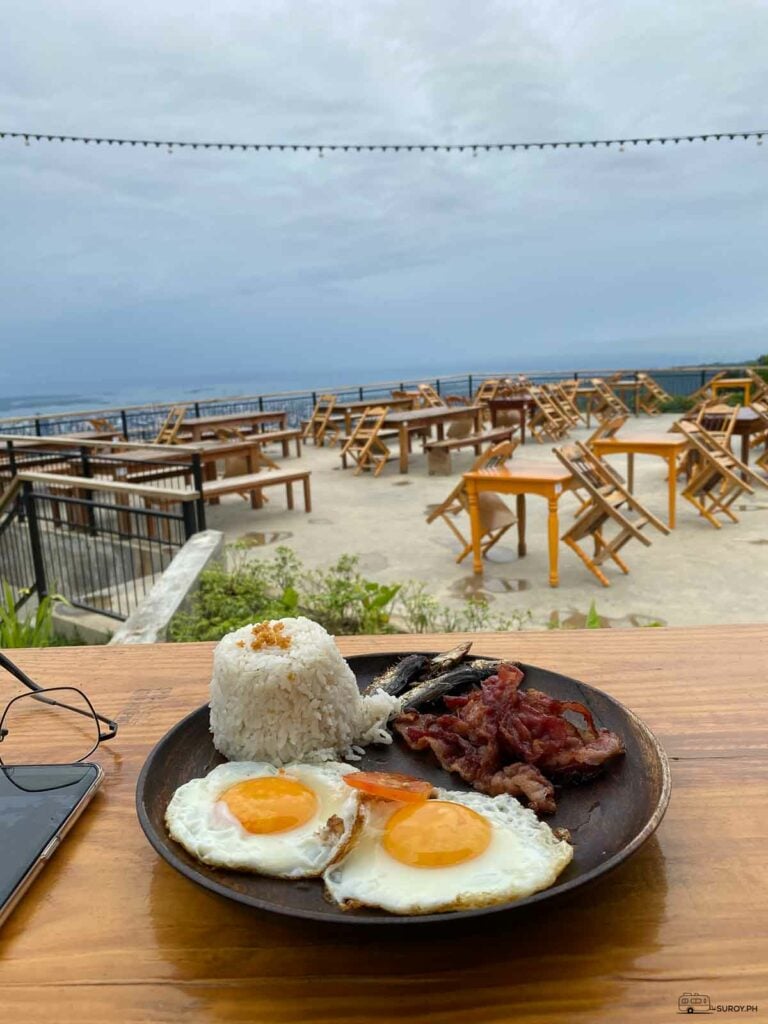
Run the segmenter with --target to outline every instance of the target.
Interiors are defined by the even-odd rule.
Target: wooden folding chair
[[[497,379],[489,379],[482,382],[474,395],[473,404],[483,404],[497,397],[502,384],[501,380]]]
[[[528,421],[530,433],[539,444],[545,440],[558,441],[567,434],[569,427],[569,422],[552,402],[550,397],[544,389],[538,386],[531,386],[529,390],[534,406]]]
[[[716,420],[718,425],[714,428],[706,428],[707,432],[729,448],[731,439],[738,417],[740,407],[727,405],[719,402],[707,402],[698,409],[694,422],[697,427],[704,429],[703,425],[705,420]]]
[[[579,407],[577,402],[578,380],[564,380],[550,386],[552,390],[562,405],[569,410],[575,426],[579,421],[586,423],[586,416]]]
[[[124,435],[107,419],[103,417],[91,417],[88,421],[95,431],[104,432],[112,432],[115,440],[125,440]]]
[[[492,492],[481,492],[478,496],[478,506],[481,534],[481,550],[483,557],[517,521],[516,516],[499,495]],[[472,540],[463,534],[456,521],[465,514],[469,517],[469,505],[463,476],[444,501],[430,510],[426,520],[428,525],[439,519],[443,520],[462,546],[456,560],[457,565],[472,551]],[[519,442],[507,441],[494,446],[477,456],[470,471],[503,467],[512,455]]]
[[[642,385],[639,398],[640,409],[650,415],[656,415],[660,412],[663,405],[671,400],[671,396],[661,387],[655,379],[645,372],[639,372],[636,377]]]
[[[446,403],[443,399],[437,392],[433,386],[428,384],[419,384],[418,389],[422,406],[440,408],[444,407]]]
[[[341,429],[338,419],[333,416],[337,398],[334,394],[324,394],[319,396],[312,413],[301,435],[303,441],[306,442],[310,436],[316,446],[323,446],[327,433],[329,438],[329,444],[334,445],[341,435]]]
[[[177,443],[177,436],[181,428],[187,408],[185,405],[178,405],[171,408],[168,413],[152,443],[157,444],[165,444],[169,445]]]
[[[586,446],[591,450],[594,443],[599,440],[603,440],[615,437],[618,432],[622,428],[629,418],[626,413],[603,420],[597,427],[585,442]]]
[[[629,415],[630,410],[620,397],[612,390],[607,382],[601,378],[592,378],[590,382],[596,392],[593,398],[592,410],[599,420],[625,414]]]
[[[765,401],[768,397],[768,382],[761,375],[751,368],[745,368],[745,374],[754,382],[751,391],[753,405],[756,399]]]
[[[613,470],[582,443],[578,442],[567,448],[555,448],[554,452],[562,463],[573,475],[579,488],[587,492],[589,500],[574,523],[560,539],[576,553],[582,561],[605,587],[611,583],[599,567],[610,558],[624,574],[629,573],[629,569],[618,553],[631,539],[636,539],[648,547],[652,542],[641,532],[648,524],[666,535],[670,532],[669,528],[646,509],[619,481]],[[591,558],[581,545],[590,538],[594,545],[594,552]],[[614,526],[618,528],[611,538],[607,536],[606,529]]]
[[[711,387],[712,383],[724,378],[727,376],[728,371],[722,370],[715,374],[715,375],[689,396],[695,404],[702,400],[712,400]]]
[[[714,434],[695,424],[681,423],[680,428],[687,438],[692,449],[696,454],[696,462],[682,496],[687,500],[716,528],[722,528],[717,515],[724,516],[736,523],[740,521],[730,507],[744,493],[754,494],[754,490],[747,481],[750,479],[762,485],[766,484],[759,475],[736,457]]]
[[[347,467],[347,456],[351,457],[357,464],[353,475],[358,475],[364,470],[372,469],[374,476],[378,477],[387,461],[393,457],[383,438],[394,436],[395,431],[383,432],[382,427],[388,411],[386,406],[376,406],[366,408],[354,427],[353,431],[345,440],[341,450],[342,467]]]

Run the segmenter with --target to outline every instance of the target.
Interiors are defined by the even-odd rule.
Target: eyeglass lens
[[[92,709],[83,694],[74,688],[56,687],[20,696],[8,705],[1,724],[6,733],[0,743],[0,760],[6,765],[33,764],[70,764],[87,757],[98,745],[99,737],[98,724]]]

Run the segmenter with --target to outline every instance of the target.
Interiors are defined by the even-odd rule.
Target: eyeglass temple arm
[[[36,683],[21,669],[5,655],[0,651],[0,665],[24,685],[34,692],[39,692],[45,688]],[[117,723],[99,714],[94,710],[94,714],[98,721],[108,726],[108,731],[99,730],[99,738],[100,742],[108,741],[116,735],[118,728]],[[89,718],[89,714],[81,709],[75,708],[47,697],[39,698],[47,703],[66,708]]]

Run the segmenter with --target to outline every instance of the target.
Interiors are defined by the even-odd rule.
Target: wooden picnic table
[[[470,415],[473,419],[475,432],[480,433],[482,426],[482,416],[484,407],[480,405],[452,405],[443,407],[430,407],[408,410],[388,412],[383,422],[383,428],[398,429],[399,449],[399,468],[401,473],[408,473],[411,438],[411,433],[420,428],[428,429],[435,425],[438,440],[444,440],[444,427],[446,423],[462,419]]]
[[[590,446],[595,454],[601,457],[614,454],[627,454],[627,489],[632,493],[634,489],[634,455],[650,455],[660,457],[668,463],[668,523],[671,529],[676,526],[676,506],[678,458],[688,447],[687,439],[669,435],[657,436],[645,436],[627,434],[593,441]]]
[[[361,415],[366,409],[376,407],[386,407],[392,409],[408,409],[413,408],[414,400],[410,397],[395,398],[383,396],[379,397],[372,397],[366,400],[357,400],[349,401],[337,399],[333,407],[333,414],[340,414],[344,416],[346,432],[348,436],[352,431],[355,418]],[[327,409],[327,403],[320,403],[320,409]]]
[[[516,495],[518,542],[518,557],[524,557],[527,551],[525,534],[526,526],[526,493],[543,497],[548,501],[548,527],[549,583],[553,588],[559,585],[558,567],[559,523],[558,505],[560,497],[574,486],[574,479],[571,473],[562,466],[548,463],[511,463],[501,468],[483,469],[463,474],[467,492],[473,549],[473,570],[475,574],[483,574],[481,542],[481,528],[478,501],[478,494],[485,491]]]
[[[203,440],[206,432],[213,433],[217,428],[226,427],[245,427],[257,431],[263,430],[264,425],[275,422],[280,430],[285,429],[287,421],[287,412],[283,410],[270,410],[268,411],[256,411],[198,417],[188,417],[183,420],[179,437],[190,436],[193,441]]]
[[[8,1023],[178,1024],[384,1024],[398,1018],[413,1024],[615,1024],[618,1020],[658,1024],[677,1019],[678,999],[685,992],[706,993],[714,1005],[757,1004],[762,1012],[768,1000],[768,888],[764,883],[768,822],[768,691],[764,684],[768,629],[764,624],[681,629],[573,630],[474,635],[475,653],[517,659],[575,677],[606,691],[641,717],[658,737],[671,760],[672,799],[657,833],[628,861],[594,883],[554,901],[466,922],[373,929],[296,920],[251,910],[195,886],[158,857],[140,830],[134,808],[136,778],[151,748],[178,720],[207,701],[213,644],[67,648],[9,652],[41,684],[81,686],[99,711],[119,720],[119,735],[92,755],[107,775],[102,788],[0,932],[0,1000]],[[403,650],[445,650],[462,636],[341,637],[344,655]],[[3,702],[22,689],[7,675],[0,682]]]

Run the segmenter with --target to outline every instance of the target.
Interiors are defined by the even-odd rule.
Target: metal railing
[[[392,389],[405,390],[417,387],[421,383],[429,383],[442,395],[471,395],[484,380],[515,375],[507,369],[494,373],[486,372],[392,380],[367,384],[320,388],[308,391],[288,391],[258,395],[234,396],[96,409],[65,413],[42,414],[0,419],[0,432],[45,437],[91,429],[95,420],[104,420],[126,439],[138,441],[153,439],[172,407],[186,405],[189,418],[259,411],[285,410],[292,427],[309,417],[319,394],[330,393],[344,400],[375,400],[389,394]],[[695,391],[724,368],[738,373],[744,366],[722,367],[698,367],[646,369],[671,395],[688,395]],[[581,379],[623,372],[629,378],[639,371],[615,368],[530,372],[525,375],[536,384],[566,379]]]
[[[0,578],[8,581],[19,605],[34,593],[39,599],[56,590],[74,606],[123,621],[154,584],[189,537],[199,529],[197,507],[200,494],[195,490],[147,483],[139,484],[81,476],[19,470],[12,485],[14,492],[0,515]]]

